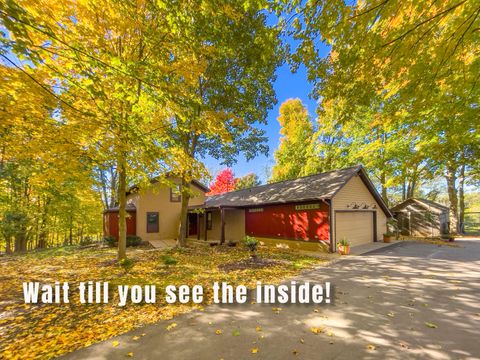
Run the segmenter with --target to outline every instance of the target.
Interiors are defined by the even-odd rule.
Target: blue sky
[[[267,168],[273,166],[274,162],[273,154],[279,143],[280,133],[279,135],[280,127],[277,118],[279,114],[280,105],[286,100],[290,98],[299,98],[307,108],[312,118],[315,119],[316,101],[310,98],[309,95],[312,89],[312,84],[307,81],[307,76],[305,67],[301,66],[295,73],[291,73],[289,65],[285,64],[277,69],[276,73],[277,77],[274,86],[278,103],[268,112],[267,124],[260,127],[265,130],[268,138],[269,156],[267,157],[260,155],[248,162],[240,155],[238,161],[232,168],[237,178],[252,172],[258,175],[264,183],[267,179]],[[213,176],[220,170],[224,168],[219,162],[213,159],[207,159],[205,162],[208,169]],[[325,50],[325,55],[327,54],[327,50]],[[292,46],[294,44],[289,41]]]

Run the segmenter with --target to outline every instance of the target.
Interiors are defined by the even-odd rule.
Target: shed
[[[418,198],[410,198],[390,209],[398,223],[399,230],[401,235],[417,237],[437,237],[449,232],[449,211],[448,207],[430,200]]]

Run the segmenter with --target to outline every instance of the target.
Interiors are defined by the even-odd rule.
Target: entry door
[[[335,216],[336,216],[335,224],[336,230],[336,239],[337,245],[344,237],[349,241],[351,246],[361,245],[362,244],[374,242],[374,212],[336,212]]]
[[[198,214],[194,213],[190,213],[189,215],[188,213],[188,236],[190,236],[197,235],[198,231],[198,224],[197,220]]]

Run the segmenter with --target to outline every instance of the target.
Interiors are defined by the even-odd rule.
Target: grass
[[[244,284],[253,288],[257,281],[275,284],[323,261],[309,256],[271,249],[259,249],[259,257],[276,260],[274,266],[260,269],[250,269],[227,272],[219,270],[219,266],[249,258],[249,250],[239,247],[212,247],[196,244],[186,249],[174,249],[165,251],[133,249],[128,254],[135,264],[127,272],[112,260],[116,257],[115,249],[81,249],[70,246],[14,256],[3,256],[0,261],[0,357],[7,359],[42,359],[54,357],[151,323],[172,318],[177,315],[208,304],[211,298],[211,284],[216,281],[226,281],[233,285]],[[23,304],[22,282],[30,281],[52,284],[56,281],[70,283],[70,304]],[[169,284],[203,285],[206,297],[205,305],[185,304],[166,304],[161,291]],[[124,307],[118,307],[117,285],[138,285],[153,284],[157,285],[157,304],[128,304]],[[87,281],[108,281],[110,286],[110,300],[108,304],[80,304],[77,288],[79,283]],[[165,258],[176,259],[176,264],[171,260],[165,265]]]

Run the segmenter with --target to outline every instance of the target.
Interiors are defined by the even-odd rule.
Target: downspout
[[[336,244],[335,233],[334,228],[335,230],[335,222],[333,204],[333,199],[330,199],[329,204],[329,216],[330,222],[329,220],[330,226],[329,228],[330,232],[330,251],[331,253],[335,253],[336,249]]]

